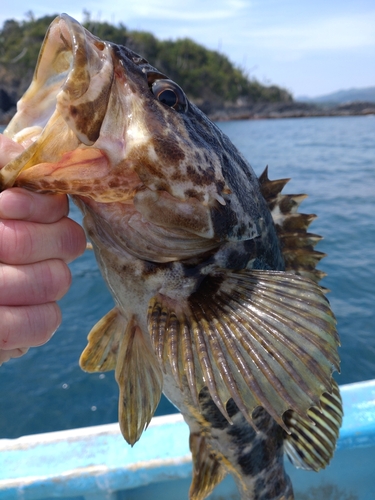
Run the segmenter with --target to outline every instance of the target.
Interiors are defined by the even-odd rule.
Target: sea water
[[[310,227],[310,231],[324,236],[324,240],[318,244],[317,249],[327,254],[318,267],[328,274],[321,284],[331,290],[328,296],[337,319],[342,346],[340,350],[342,372],[336,378],[340,384],[375,378],[375,223],[375,116],[360,117],[333,117],[227,122],[218,124],[249,161],[258,176],[268,164],[270,179],[292,178],[284,191],[290,193],[308,193],[308,197],[299,210],[305,213],[314,213],[319,216]],[[97,268],[93,253],[89,251],[70,265],[74,281],[70,290],[60,303],[63,315],[63,323],[50,342],[41,347],[32,349],[23,357],[9,362],[0,367],[0,438],[13,438],[22,435],[115,422],[117,418],[118,390],[112,372],[101,374],[86,374],[78,367],[78,359],[86,344],[86,336],[91,327],[113,307],[113,302]],[[157,410],[158,415],[177,411],[164,397]],[[71,215],[79,221],[78,210],[73,205]]]

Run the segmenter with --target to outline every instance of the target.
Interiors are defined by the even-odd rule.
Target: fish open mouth
[[[102,124],[106,114],[110,97],[114,72],[114,66],[111,46],[91,34],[76,21],[64,13],[52,21],[42,46],[32,82],[29,88],[18,104],[17,113],[3,133],[27,148],[22,154],[3,168],[0,174],[0,188],[4,189],[13,185],[20,173],[34,166],[55,164],[54,171],[67,163],[62,160],[68,153],[70,162],[76,169],[79,162],[79,156],[83,154],[86,162],[88,156],[90,162],[100,166],[100,177],[104,174],[106,159],[99,149],[92,148],[89,154],[83,151],[94,144],[99,137]],[[91,170],[90,175],[95,177],[96,173]],[[75,150],[77,158],[71,158]]]

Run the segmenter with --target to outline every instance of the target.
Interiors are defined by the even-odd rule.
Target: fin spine
[[[300,213],[297,211],[301,202],[308,196],[304,194],[282,194],[282,190],[290,179],[284,179],[270,180],[268,176],[268,166],[259,177],[260,190],[269,207],[282,248],[282,253],[284,258],[286,271],[290,271],[310,279],[317,283],[326,275],[316,267],[320,260],[325,257],[324,253],[316,251],[314,247],[322,238],[321,236],[307,232],[309,225],[316,219],[316,215]]]

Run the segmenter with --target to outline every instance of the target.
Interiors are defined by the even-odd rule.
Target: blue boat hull
[[[191,477],[191,460],[188,444],[188,429],[180,414],[154,418],[140,442],[133,448],[125,444],[117,424],[28,436],[12,440],[0,439],[0,500],[33,500],[57,498],[95,500],[187,500]],[[375,500],[375,380],[340,387],[344,405],[344,420],[335,456],[329,467],[317,474],[296,469],[288,463],[287,468],[292,480],[297,500]],[[215,490],[209,498],[213,500],[226,499],[239,499],[236,487],[232,479],[228,476]]]

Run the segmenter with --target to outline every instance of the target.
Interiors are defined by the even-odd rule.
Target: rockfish
[[[259,179],[228,138],[187,98],[181,87],[128,48],[98,39],[64,13],[51,24],[40,52],[34,78],[4,134],[29,147],[1,171],[2,190],[13,185],[44,193],[65,193],[71,195],[84,214],[84,226],[104,278],[114,298],[115,307],[92,328],[79,364],[88,372],[114,370],[119,387],[119,423],[126,441],[134,446],[151,419],[163,392],[173,402],[189,425],[193,467],[190,499],[204,499],[229,471],[234,477],[242,499],[272,500],[293,498],[292,485],[282,465],[285,452],[296,466],[315,471],[327,465],[333,453],[342,419],[341,398],[331,372],[339,369],[338,340],[334,316],[318,282],[322,275],[314,266],[323,255],[313,249],[320,237],[305,232],[314,216],[296,213],[304,195],[281,195],[281,191],[287,180],[270,181],[266,170]]]

